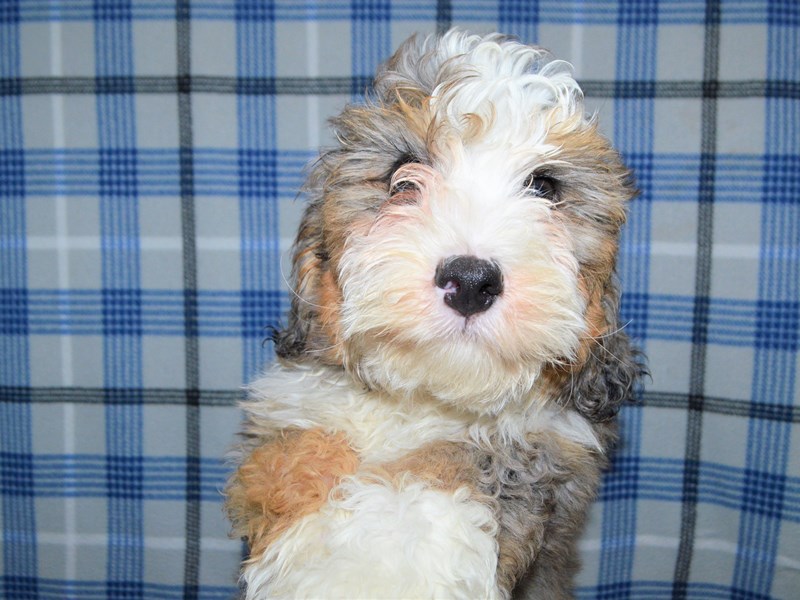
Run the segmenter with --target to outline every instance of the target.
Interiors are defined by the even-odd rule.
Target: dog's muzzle
[[[437,268],[434,279],[436,286],[445,291],[444,303],[465,317],[488,310],[503,291],[502,274],[498,265],[494,262],[471,256],[453,256],[442,261]]]

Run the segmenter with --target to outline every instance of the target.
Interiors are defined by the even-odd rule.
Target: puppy
[[[576,542],[615,436],[614,417],[643,369],[618,320],[619,293],[614,273],[619,234],[633,190],[627,169],[583,109],[582,94],[567,65],[541,50],[496,34],[481,37],[454,30],[443,35],[409,39],[377,72],[373,92],[364,105],[347,107],[332,123],[339,145],[323,153],[310,175],[306,208],[294,248],[292,308],[287,328],[274,334],[278,364],[251,386],[237,468],[227,487],[227,508],[236,534],[245,537],[251,551],[241,571],[247,597],[350,598],[507,598],[524,577],[528,595],[550,599],[571,597],[571,579],[577,567]]]

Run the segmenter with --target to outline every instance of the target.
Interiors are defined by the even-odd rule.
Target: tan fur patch
[[[398,101],[395,109],[403,116],[409,132],[421,139],[426,139],[431,124],[430,109],[430,98],[426,93],[419,91],[407,90],[403,90],[404,96],[398,95]]]
[[[607,333],[608,325],[602,303],[603,291],[603,286],[594,281],[588,282],[583,276],[579,281],[579,291],[586,299],[587,305],[584,315],[586,329],[580,342],[573,361],[561,363],[553,363],[545,365],[539,378],[538,387],[539,391],[548,397],[555,397],[565,385],[584,365],[589,358],[600,337]]]
[[[314,275],[320,268],[320,260],[315,256],[319,249],[319,244],[313,244],[300,250],[295,256],[294,260],[297,267],[296,277],[297,281],[297,287],[296,292],[301,295],[310,294],[314,283]]]
[[[434,442],[414,451],[395,461],[380,466],[380,474],[394,480],[402,479],[405,474],[409,474],[428,483],[433,487],[443,490],[452,491],[464,486],[474,489],[478,479],[478,472],[471,452],[465,445],[444,441]]]
[[[340,308],[342,300],[340,291],[334,279],[332,272],[329,270],[322,273],[319,282],[318,300],[319,304],[319,322],[322,330],[330,342],[330,346],[323,349],[321,358],[330,364],[342,364],[342,353],[340,331]]]
[[[588,290],[584,291],[585,284],[582,280],[580,287],[587,298],[587,305],[584,318],[586,323],[586,335],[582,340],[577,355],[577,365],[580,366],[588,359],[592,349],[596,344],[597,340],[608,332],[609,326],[602,301],[605,290],[602,284],[595,281],[590,282],[591,287]]]
[[[285,431],[274,441],[255,450],[238,470],[228,490],[228,508],[236,528],[236,533],[247,538],[252,555],[259,555],[278,536],[301,517],[316,511],[326,502],[329,492],[343,476],[355,473],[359,464],[358,456],[348,443],[343,433],[329,434],[320,429]]]

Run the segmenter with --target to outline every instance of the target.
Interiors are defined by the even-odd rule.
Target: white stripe
[[[31,235],[26,238],[27,248],[31,250],[50,250],[59,252],[59,288],[68,290],[68,263],[67,259],[69,250],[95,250],[100,248],[102,238],[93,235],[85,236],[69,236],[66,230],[66,203],[60,209],[57,201],[57,237]],[[139,240],[139,246],[141,250],[182,251],[182,240],[177,237],[153,236],[142,236]],[[208,237],[197,239],[197,249],[202,250],[240,251],[241,247],[240,238]],[[279,239],[279,247],[282,252],[288,251],[292,248],[294,241],[293,237],[286,236]]]
[[[712,258],[758,259],[760,255],[760,247],[756,244],[731,244],[717,243],[713,245],[712,254]],[[697,251],[697,245],[693,242],[663,242],[655,241],[651,243],[651,254],[659,256],[694,257]]]
[[[60,290],[69,290],[70,284],[67,207],[67,198],[62,194],[56,194],[54,200],[58,274],[58,285]],[[68,496],[64,501],[64,518],[65,576],[69,581],[77,578],[77,499]],[[66,147],[64,100],[61,94],[52,94],[51,99],[53,131],[53,148],[58,149]],[[52,75],[56,77],[63,75],[62,55],[63,39],[61,22],[55,19],[50,25],[50,62]],[[73,354],[71,335],[60,335],[61,374],[62,386],[73,386]],[[67,403],[63,408],[63,419],[62,423],[64,440],[63,446],[65,455],[70,456],[75,455],[75,406]],[[56,165],[56,177],[59,182],[64,178],[64,166],[59,160]],[[63,189],[60,184],[56,189]]]
[[[80,249],[84,250],[99,249],[101,245],[101,236],[71,236],[65,235],[56,239],[50,236],[34,236],[27,237],[27,248],[33,250],[49,250],[64,251]],[[142,236],[139,240],[139,246],[142,251],[157,250],[182,251],[182,239],[177,237],[155,236]],[[238,251],[241,247],[241,240],[237,238],[230,238],[217,237],[213,238],[198,238],[197,247],[201,250],[217,250]]]
[[[645,535],[637,535],[635,538],[635,546],[640,547],[671,548],[676,550],[679,546],[679,538],[671,536]],[[604,545],[603,541],[597,538],[582,540],[579,544],[580,552],[593,553],[600,552]]]
[[[697,539],[694,544],[695,550],[703,550],[735,555],[737,554],[738,546],[736,543],[727,540],[715,539]],[[800,560],[795,559],[788,556],[779,555],[773,560],[776,566],[800,571]]]
[[[694,541],[694,550],[707,551],[736,556],[740,547],[734,542],[727,540],[712,538],[699,538]],[[679,546],[679,538],[670,536],[646,535],[636,535],[635,540],[636,547],[664,548],[677,550]],[[597,553],[601,551],[604,544],[599,538],[582,540],[579,544],[579,548],[582,553]],[[789,569],[800,570],[800,560],[784,555],[777,555],[774,560],[776,566]]]
[[[757,259],[760,257],[760,247],[755,244],[725,244],[719,243],[713,245],[712,252],[712,257],[717,258]]]
[[[73,549],[79,546],[108,546],[108,534],[92,534],[84,533],[79,536],[71,536],[67,534],[48,532],[37,533],[37,540],[40,544],[55,545],[67,545],[73,537],[78,543],[67,547]],[[166,537],[153,537],[145,536],[143,540],[144,547],[148,549],[171,550],[177,550],[181,551],[185,549],[185,538],[176,536]],[[202,537],[200,541],[202,550],[221,551],[226,552],[240,550],[240,542],[236,540],[221,538]]]

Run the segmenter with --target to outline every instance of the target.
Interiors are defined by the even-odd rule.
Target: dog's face
[[[367,105],[349,107],[333,122],[340,146],[322,155],[309,184],[312,198],[298,236],[295,258],[296,297],[289,329],[278,336],[278,353],[286,357],[307,357],[342,366],[366,385],[392,393],[425,394],[476,412],[492,412],[553,382],[555,371],[570,377],[592,354],[593,343],[615,328],[616,296],[612,281],[618,234],[632,190],[618,156],[583,113],[581,93],[566,64],[551,60],[543,51],[496,36],[483,37],[452,33],[442,38],[408,41],[379,72],[375,84],[376,97]]]

